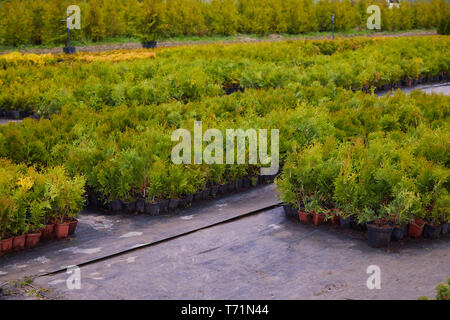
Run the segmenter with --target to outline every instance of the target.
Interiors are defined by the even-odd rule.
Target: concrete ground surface
[[[118,215],[87,209],[80,214],[77,232],[65,241],[52,241],[39,244],[36,248],[6,255],[0,258],[0,285],[4,282],[19,279],[28,276],[37,276],[64,270],[71,265],[80,265],[104,258],[129,250],[133,250],[193,232],[202,228],[209,227],[262,209],[280,204],[274,185],[270,184],[249,189],[245,191],[220,198],[196,204],[190,208],[174,213],[153,217],[145,214],[139,215]]]
[[[50,295],[55,298],[72,299],[416,299],[423,294],[434,298],[436,285],[450,275],[450,235],[437,240],[411,240],[401,243],[393,243],[389,249],[376,249],[368,247],[365,233],[353,230],[345,230],[338,227],[303,225],[297,221],[285,218],[283,209],[279,207],[199,231],[179,238],[81,267],[80,272],[81,288],[69,290],[67,286],[69,275],[63,272],[36,278],[32,285],[41,288],[51,288]],[[372,265],[379,266],[381,273],[381,289],[368,289],[366,283],[369,276],[366,269]]]

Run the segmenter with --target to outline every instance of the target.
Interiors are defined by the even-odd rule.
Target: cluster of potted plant
[[[243,94],[205,98],[200,101],[183,104],[172,103],[153,108],[146,106],[123,106],[96,111],[88,107],[67,108],[59,115],[53,115],[51,119],[43,119],[39,122],[28,119],[19,124],[0,126],[0,155],[19,163],[33,163],[45,167],[64,165],[72,177],[79,173],[85,177],[91,205],[114,211],[144,212],[147,208],[163,206],[160,212],[164,212],[168,199],[173,199],[171,208],[187,205],[194,193],[193,199],[200,199],[202,192],[214,194],[244,180],[258,174],[258,168],[252,165],[223,166],[207,165],[173,165],[170,159],[173,143],[170,139],[171,132],[179,127],[192,128],[193,115],[205,121],[205,128],[218,128],[223,131],[227,128],[278,128],[283,139],[280,143],[280,165],[293,150],[304,150],[315,141],[325,141],[328,136],[334,136],[340,142],[352,137],[380,134],[385,131],[403,131],[421,127],[420,135],[424,141],[417,144],[417,152],[443,164],[446,160],[446,131],[441,128],[444,123],[443,118],[447,113],[448,97],[415,93],[408,95],[398,94],[381,98],[336,87],[306,86],[293,85],[289,88],[268,90],[248,90]],[[330,194],[327,187],[317,195]],[[310,191],[306,196],[312,196],[316,192]],[[334,184],[331,179],[327,185]],[[434,141],[440,136],[441,141]],[[430,130],[432,124],[436,129]]]
[[[416,238],[422,236],[436,240],[441,234],[447,234],[450,217],[449,207],[450,199],[448,190],[450,177],[449,170],[439,160],[439,156],[425,155],[418,153],[424,145],[431,142],[424,138],[425,132],[415,131],[415,136],[394,132],[371,135],[367,141],[357,138],[341,143],[331,137],[322,143],[318,142],[300,152],[290,154],[284,168],[284,172],[277,183],[284,202],[297,210],[300,222],[319,224],[329,220],[344,227],[355,226],[363,230],[367,229],[369,245],[373,247],[383,247],[388,245],[391,240],[400,240],[407,237]],[[287,208],[286,213],[292,215],[292,208]]]
[[[165,214],[177,211],[179,209],[189,208],[193,203],[211,199],[247,189],[258,185],[273,182],[275,175],[265,176],[256,176],[246,176],[237,180],[226,182],[222,184],[206,184],[204,188],[199,189],[192,193],[186,193],[180,194],[176,193],[165,197],[161,194],[158,196],[151,196],[151,193],[145,193],[141,194],[121,200],[105,201],[99,193],[95,192],[90,192],[87,200],[87,204],[94,208],[108,212],[113,213],[142,214],[149,214],[153,216]]]
[[[85,179],[79,176],[70,179],[63,167],[50,168],[39,172],[35,168],[22,165],[16,165],[0,157],[0,255],[12,252],[34,247],[41,241],[47,241],[53,239],[64,239],[75,232],[77,224],[76,216],[82,207]]]
[[[174,209],[227,190],[238,189],[258,173],[254,165],[223,166],[199,165],[173,165],[170,159],[173,143],[169,137],[177,128],[191,128],[194,120],[202,120],[205,128],[217,128],[224,132],[227,128],[280,128],[280,165],[298,153],[309,152],[314,143],[326,143],[332,136],[339,144],[355,137],[366,139],[392,132],[406,140],[416,135],[414,159],[422,159],[417,154],[445,169],[447,164],[445,140],[448,135],[445,125],[448,112],[448,97],[413,93],[407,96],[399,93],[394,96],[379,97],[344,89],[348,81],[360,81],[351,61],[361,66],[372,58],[380,65],[384,59],[380,51],[396,63],[386,63],[392,75],[389,81],[407,73],[416,74],[419,67],[434,75],[449,69],[447,60],[439,61],[433,59],[448,47],[448,39],[429,37],[414,39],[355,39],[338,41],[337,48],[324,46],[323,51],[335,50],[332,57],[347,65],[337,64],[310,42],[288,42],[275,46],[260,44],[253,46],[216,46],[163,50],[157,59],[81,64],[76,68],[60,65],[31,66],[27,65],[9,66],[0,72],[0,79],[7,88],[0,90],[0,106],[40,105],[53,111],[64,105],[60,112],[40,121],[26,119],[22,123],[0,126],[0,155],[19,163],[35,164],[41,167],[64,166],[71,177],[81,174],[85,177],[90,203],[112,211],[165,212],[167,207]],[[386,198],[360,198],[362,205],[339,197],[334,188],[342,164],[329,162],[319,173],[315,157],[311,156],[311,163],[303,167],[306,171],[289,184],[298,186],[299,180],[303,181],[302,197],[295,191],[300,205],[310,212],[316,212],[320,222],[330,209],[340,209],[342,218],[357,216],[364,210],[382,218],[391,215],[389,206],[402,201],[393,199],[398,183],[391,185]],[[421,210],[436,211],[442,201],[431,195],[429,189],[416,191],[406,189],[405,194],[428,194],[429,203],[425,204],[426,197],[421,195]],[[422,46],[427,49],[417,62],[411,57],[398,57],[395,49],[404,45],[415,52]],[[247,88],[244,93],[224,95],[222,83]],[[30,76],[30,67],[35,68],[34,81]],[[365,77],[379,77],[372,72]],[[327,79],[329,70],[336,72]],[[44,84],[49,90],[40,90]],[[398,150],[409,149],[399,145]],[[381,172],[371,173],[378,177]],[[360,49],[364,52],[354,56]]]

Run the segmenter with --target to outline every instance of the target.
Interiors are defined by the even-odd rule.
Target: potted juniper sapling
[[[46,210],[50,209],[50,205],[48,201],[44,200],[45,201],[40,201],[40,199],[36,199],[30,203],[28,217],[29,229],[26,240],[25,247],[30,248],[34,247],[40,242],[42,234],[42,229],[44,226],[42,223]]]
[[[143,48],[157,48],[157,41],[163,38],[163,28],[162,13],[163,5],[162,1],[158,0],[144,0],[142,4],[142,13],[138,23],[138,35],[141,41]]]
[[[290,179],[290,172],[291,171],[287,170],[282,173],[281,178],[276,181],[276,186],[281,196],[283,203],[284,212],[287,217],[294,218],[298,218],[299,217],[298,213],[301,207],[301,200],[298,196],[294,187],[294,185]]]
[[[13,216],[14,208],[14,203],[12,199],[6,195],[0,195],[0,254],[8,253],[12,251],[13,239],[10,231],[11,229],[11,224]]]
[[[391,202],[387,204],[382,206],[381,210],[385,212],[386,215],[390,217],[393,222],[394,229],[393,229],[391,237],[392,240],[401,240],[408,236],[408,222],[416,216],[420,214],[421,210],[421,204],[420,199],[416,193],[410,190],[400,189],[394,189],[395,198]]]
[[[69,233],[70,223],[78,212],[83,208],[84,202],[83,193],[84,195],[85,178],[81,176],[77,176],[71,179],[66,175],[64,167],[58,166],[47,171],[49,179],[49,185],[50,205],[52,209],[53,215],[56,218],[55,233],[57,239],[64,239],[68,237]]]
[[[304,197],[304,202],[303,200],[305,210],[307,214],[312,215],[314,225],[318,226],[319,225],[324,223],[325,222],[328,211],[321,206],[320,199],[320,194],[317,192],[312,195],[313,196],[308,196]]]
[[[424,237],[432,239],[438,239],[440,236],[442,229],[442,215],[438,210],[434,210],[434,207],[433,209],[428,216],[430,217],[425,220],[425,226],[424,224],[423,233]]]
[[[14,192],[12,198],[15,204],[13,213],[11,226],[11,230],[14,236],[12,244],[14,251],[19,251],[25,249],[26,235],[30,226],[27,220],[27,214],[30,198],[30,190],[33,186],[34,182],[31,177],[20,177],[17,182],[17,188]]]
[[[147,179],[146,186],[144,190],[145,206],[145,213],[154,216],[161,214],[161,202],[159,201],[162,197],[162,193],[166,190],[167,184],[167,169],[165,163],[161,161],[156,161],[147,172]]]
[[[311,204],[311,200],[309,196],[300,196],[302,203],[302,208],[299,209],[298,213],[299,219],[301,223],[309,224],[313,223],[313,214],[315,207]],[[304,193],[300,192],[301,195]]]

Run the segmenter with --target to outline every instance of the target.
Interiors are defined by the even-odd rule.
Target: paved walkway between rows
[[[36,276],[63,270],[72,265],[79,265],[120,253],[127,250],[133,250],[188,233],[236,218],[262,209],[280,204],[274,185],[260,186],[243,192],[207,202],[200,203],[178,213],[153,217],[145,214],[139,215],[113,215],[85,209],[80,215],[76,234],[65,241],[53,241],[39,244],[36,248],[0,257],[0,285],[7,281],[20,279],[26,276]]]
[[[424,239],[393,243],[389,249],[374,249],[367,246],[366,233],[329,226],[302,225],[298,221],[286,219],[283,208],[279,207],[202,230],[179,238],[84,266],[80,270],[81,288],[69,290],[66,281],[70,275],[63,273],[36,278],[32,285],[36,288],[52,288],[48,293],[51,297],[70,299],[415,299],[424,295],[434,297],[436,284],[450,276],[450,234],[438,240]],[[381,273],[381,289],[367,289],[367,268],[372,265],[379,266]]]

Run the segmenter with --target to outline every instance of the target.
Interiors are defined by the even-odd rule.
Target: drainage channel
[[[256,215],[263,212],[274,209],[281,206],[282,202],[278,202],[278,203],[271,205],[233,217],[205,226],[195,229],[162,239],[140,245],[108,255],[104,256],[81,263],[76,265],[77,267],[81,267],[103,261],[126,254],[142,249],[150,247],[189,235],[203,230],[212,228],[216,226],[226,224],[232,222],[251,216]],[[51,272],[40,274],[36,277],[41,277],[50,276],[65,272],[67,271],[67,268],[62,268]]]

